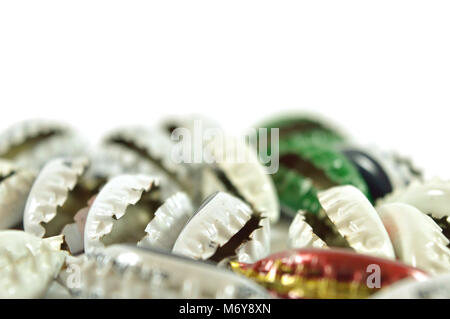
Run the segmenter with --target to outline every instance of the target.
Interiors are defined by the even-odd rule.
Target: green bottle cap
[[[370,199],[370,195],[367,185],[357,169],[349,160],[334,147],[333,139],[328,139],[329,136],[321,132],[313,131],[306,134],[292,134],[281,140],[279,144],[280,167],[277,173],[273,176],[282,207],[290,215],[300,209],[308,211],[312,213],[317,213],[320,207],[317,200],[316,195],[317,190],[321,190],[338,185],[353,185],[359,189]]]
[[[317,198],[317,192],[309,179],[299,174],[295,171],[280,166],[277,173],[273,175],[273,178],[278,194],[282,211],[289,216],[294,217],[299,209],[302,209],[312,213],[316,213],[320,210],[320,205]]]
[[[270,129],[275,128],[279,128],[279,135],[281,139],[292,134],[303,134],[312,131],[320,131],[331,137],[336,141],[344,142],[347,139],[340,129],[331,123],[321,117],[301,114],[280,116],[265,122],[258,126],[260,128],[267,128],[270,135]]]

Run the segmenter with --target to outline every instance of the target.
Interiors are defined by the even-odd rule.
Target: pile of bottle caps
[[[450,298],[450,182],[439,179],[426,180],[409,159],[385,150],[358,145],[337,126],[320,117],[298,113],[270,119],[251,128],[242,136],[231,136],[213,121],[199,117],[171,117],[154,125],[124,126],[105,133],[99,142],[92,143],[67,124],[53,121],[27,120],[0,131],[0,297],[9,298]]]

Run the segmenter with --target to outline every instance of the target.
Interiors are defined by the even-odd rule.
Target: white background
[[[165,114],[201,113],[219,120],[229,130],[238,131],[279,110],[293,109],[318,111],[337,121],[362,143],[375,143],[383,148],[395,149],[411,157],[430,174],[450,178],[449,122],[448,109],[450,105],[450,1],[444,1],[229,1],[2,1],[0,7],[0,129],[16,121],[34,117],[56,118],[70,121],[94,140],[106,129],[122,123],[151,123]]]

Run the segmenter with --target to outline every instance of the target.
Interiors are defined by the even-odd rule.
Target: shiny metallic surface
[[[295,250],[289,250],[273,254],[253,264],[248,264],[236,262],[230,262],[233,270],[248,277],[267,288],[275,296],[283,298],[340,298],[366,298],[380,289],[388,286],[399,280],[406,278],[422,281],[429,277],[422,271],[395,261],[354,253],[339,249],[299,249]],[[372,272],[368,271],[370,265],[378,265],[380,272],[380,287],[371,287],[370,282]]]

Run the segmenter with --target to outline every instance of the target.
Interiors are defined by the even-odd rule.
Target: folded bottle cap
[[[395,259],[395,254],[389,236],[377,212],[365,196],[354,186],[347,185],[345,186],[336,186],[325,191],[319,192],[318,196],[320,205],[319,213],[315,215],[303,211],[299,211],[291,224],[289,231],[289,242],[297,248],[310,247],[335,247],[350,248],[360,253],[382,257],[389,259]]]
[[[173,299],[182,298],[271,298],[267,291],[253,282],[228,270],[217,267],[213,264],[197,261],[165,252],[152,248],[140,248],[127,245],[111,245],[92,254],[75,258],[69,264],[77,265],[81,272],[80,278],[81,282],[76,286],[67,287],[74,296],[85,298],[169,298]],[[59,277],[61,282],[68,283],[67,277],[72,273],[64,270]]]
[[[292,248],[308,248],[306,247],[315,248],[328,248],[327,244],[320,238],[316,235],[311,227],[305,220],[304,211],[300,211],[295,217],[292,222],[289,228],[289,241],[288,245]]]
[[[236,258],[242,261],[254,261],[267,255],[270,250],[270,225],[267,218],[255,212],[244,202],[238,198],[223,192],[218,192],[207,198],[182,231],[176,241],[173,249],[173,253],[187,256],[194,259],[207,260],[207,259],[218,262],[228,258]]]
[[[289,208],[285,212],[292,216],[294,212],[300,209],[305,210],[311,213],[317,213],[320,207],[317,202],[316,196],[316,192],[337,185],[353,185],[360,189],[370,199],[368,187],[355,166],[342,154],[334,147],[317,143],[312,138],[296,135],[292,135],[280,142],[279,150],[280,158],[280,168],[273,178],[280,198],[281,206]]]
[[[447,246],[449,241],[442,233],[441,229],[431,218],[414,207],[403,203],[392,203],[379,206],[377,210],[387,230],[398,259],[413,266],[418,267],[432,274],[450,271],[450,250]]]
[[[178,192],[167,199],[156,211],[153,219],[148,224],[145,229],[146,235],[136,244],[140,247],[153,247],[163,249],[170,251],[183,228],[192,216],[194,212],[191,202],[186,193]]]
[[[318,194],[319,201],[324,212],[335,226],[339,233],[345,238],[349,245],[358,252],[369,255],[373,255],[390,259],[395,259],[395,254],[389,236],[376,210],[360,190],[351,185],[332,187],[331,188]]]
[[[102,145],[119,145],[136,154],[143,160],[150,162],[159,169],[163,171],[166,176],[169,177],[171,183],[177,184],[180,190],[185,192],[194,198],[199,189],[193,183],[192,173],[189,165],[178,164],[172,159],[173,151],[173,143],[168,135],[158,128],[151,128],[144,126],[123,126],[115,129],[104,135],[102,139]]]
[[[311,180],[318,185],[320,189],[322,184],[326,187],[331,184],[349,184],[358,187],[366,196],[370,196],[368,193],[367,185],[351,162],[333,147],[326,145],[321,145],[313,140],[315,138],[293,135],[280,142],[279,152],[280,156],[280,164],[289,168],[298,170],[299,173],[304,175],[309,171],[305,169],[302,173],[302,165],[306,166],[311,170],[315,168],[317,171],[317,180],[312,175]]]
[[[38,237],[46,237],[56,235],[60,233],[65,224],[71,222],[78,209],[85,205],[86,201],[82,201],[73,206],[73,201],[69,201],[70,195],[75,188],[86,169],[88,164],[87,158],[83,157],[70,159],[64,158],[57,158],[50,161],[43,167],[33,184],[26,203],[23,219],[24,230]]]
[[[22,223],[25,204],[31,187],[36,175],[35,173],[27,169],[18,167],[11,162],[7,160],[0,159],[0,208],[0,229],[4,229],[16,227]]]
[[[247,203],[255,210],[267,216],[272,223],[277,222],[280,214],[278,201],[274,184],[267,170],[260,163],[254,150],[242,141],[236,138],[229,137],[222,139],[212,139],[205,147],[209,156],[217,160],[210,164],[203,166],[202,193],[204,198],[210,194],[219,191],[225,191],[243,200]]]
[[[354,253],[339,249],[298,249],[276,253],[253,264],[248,264],[236,262],[231,262],[232,269],[238,273],[244,275],[267,288],[275,296],[283,298],[366,298],[381,288],[386,287],[399,280],[410,277],[416,280],[423,280],[428,277],[425,273],[418,269],[391,260]],[[376,280],[374,277],[375,271],[379,275]]]
[[[104,186],[94,200],[87,216],[84,234],[84,246],[87,253],[103,248],[114,243],[130,242],[142,246],[153,246],[170,250],[180,232],[193,213],[193,208],[187,195],[179,192],[167,198],[162,197],[160,190],[165,186],[152,176],[141,174],[115,176]]]
[[[43,120],[26,120],[15,124],[0,133],[0,157],[14,161],[16,165],[31,169],[40,169],[48,160],[58,157],[81,156],[85,154],[85,142],[73,128],[66,124],[53,121]]]
[[[3,267],[0,267],[0,298],[36,298],[43,297],[48,287],[52,281],[57,275],[62,267],[67,254],[59,249],[63,241],[61,236],[43,239],[21,231],[15,230],[0,231],[0,263]]]
[[[438,178],[434,178],[427,181],[414,181],[407,187],[398,189],[377,201],[377,207],[387,203],[404,203],[415,207],[425,214],[430,215],[433,219],[443,230],[444,235],[450,240],[450,182],[442,180]]]

